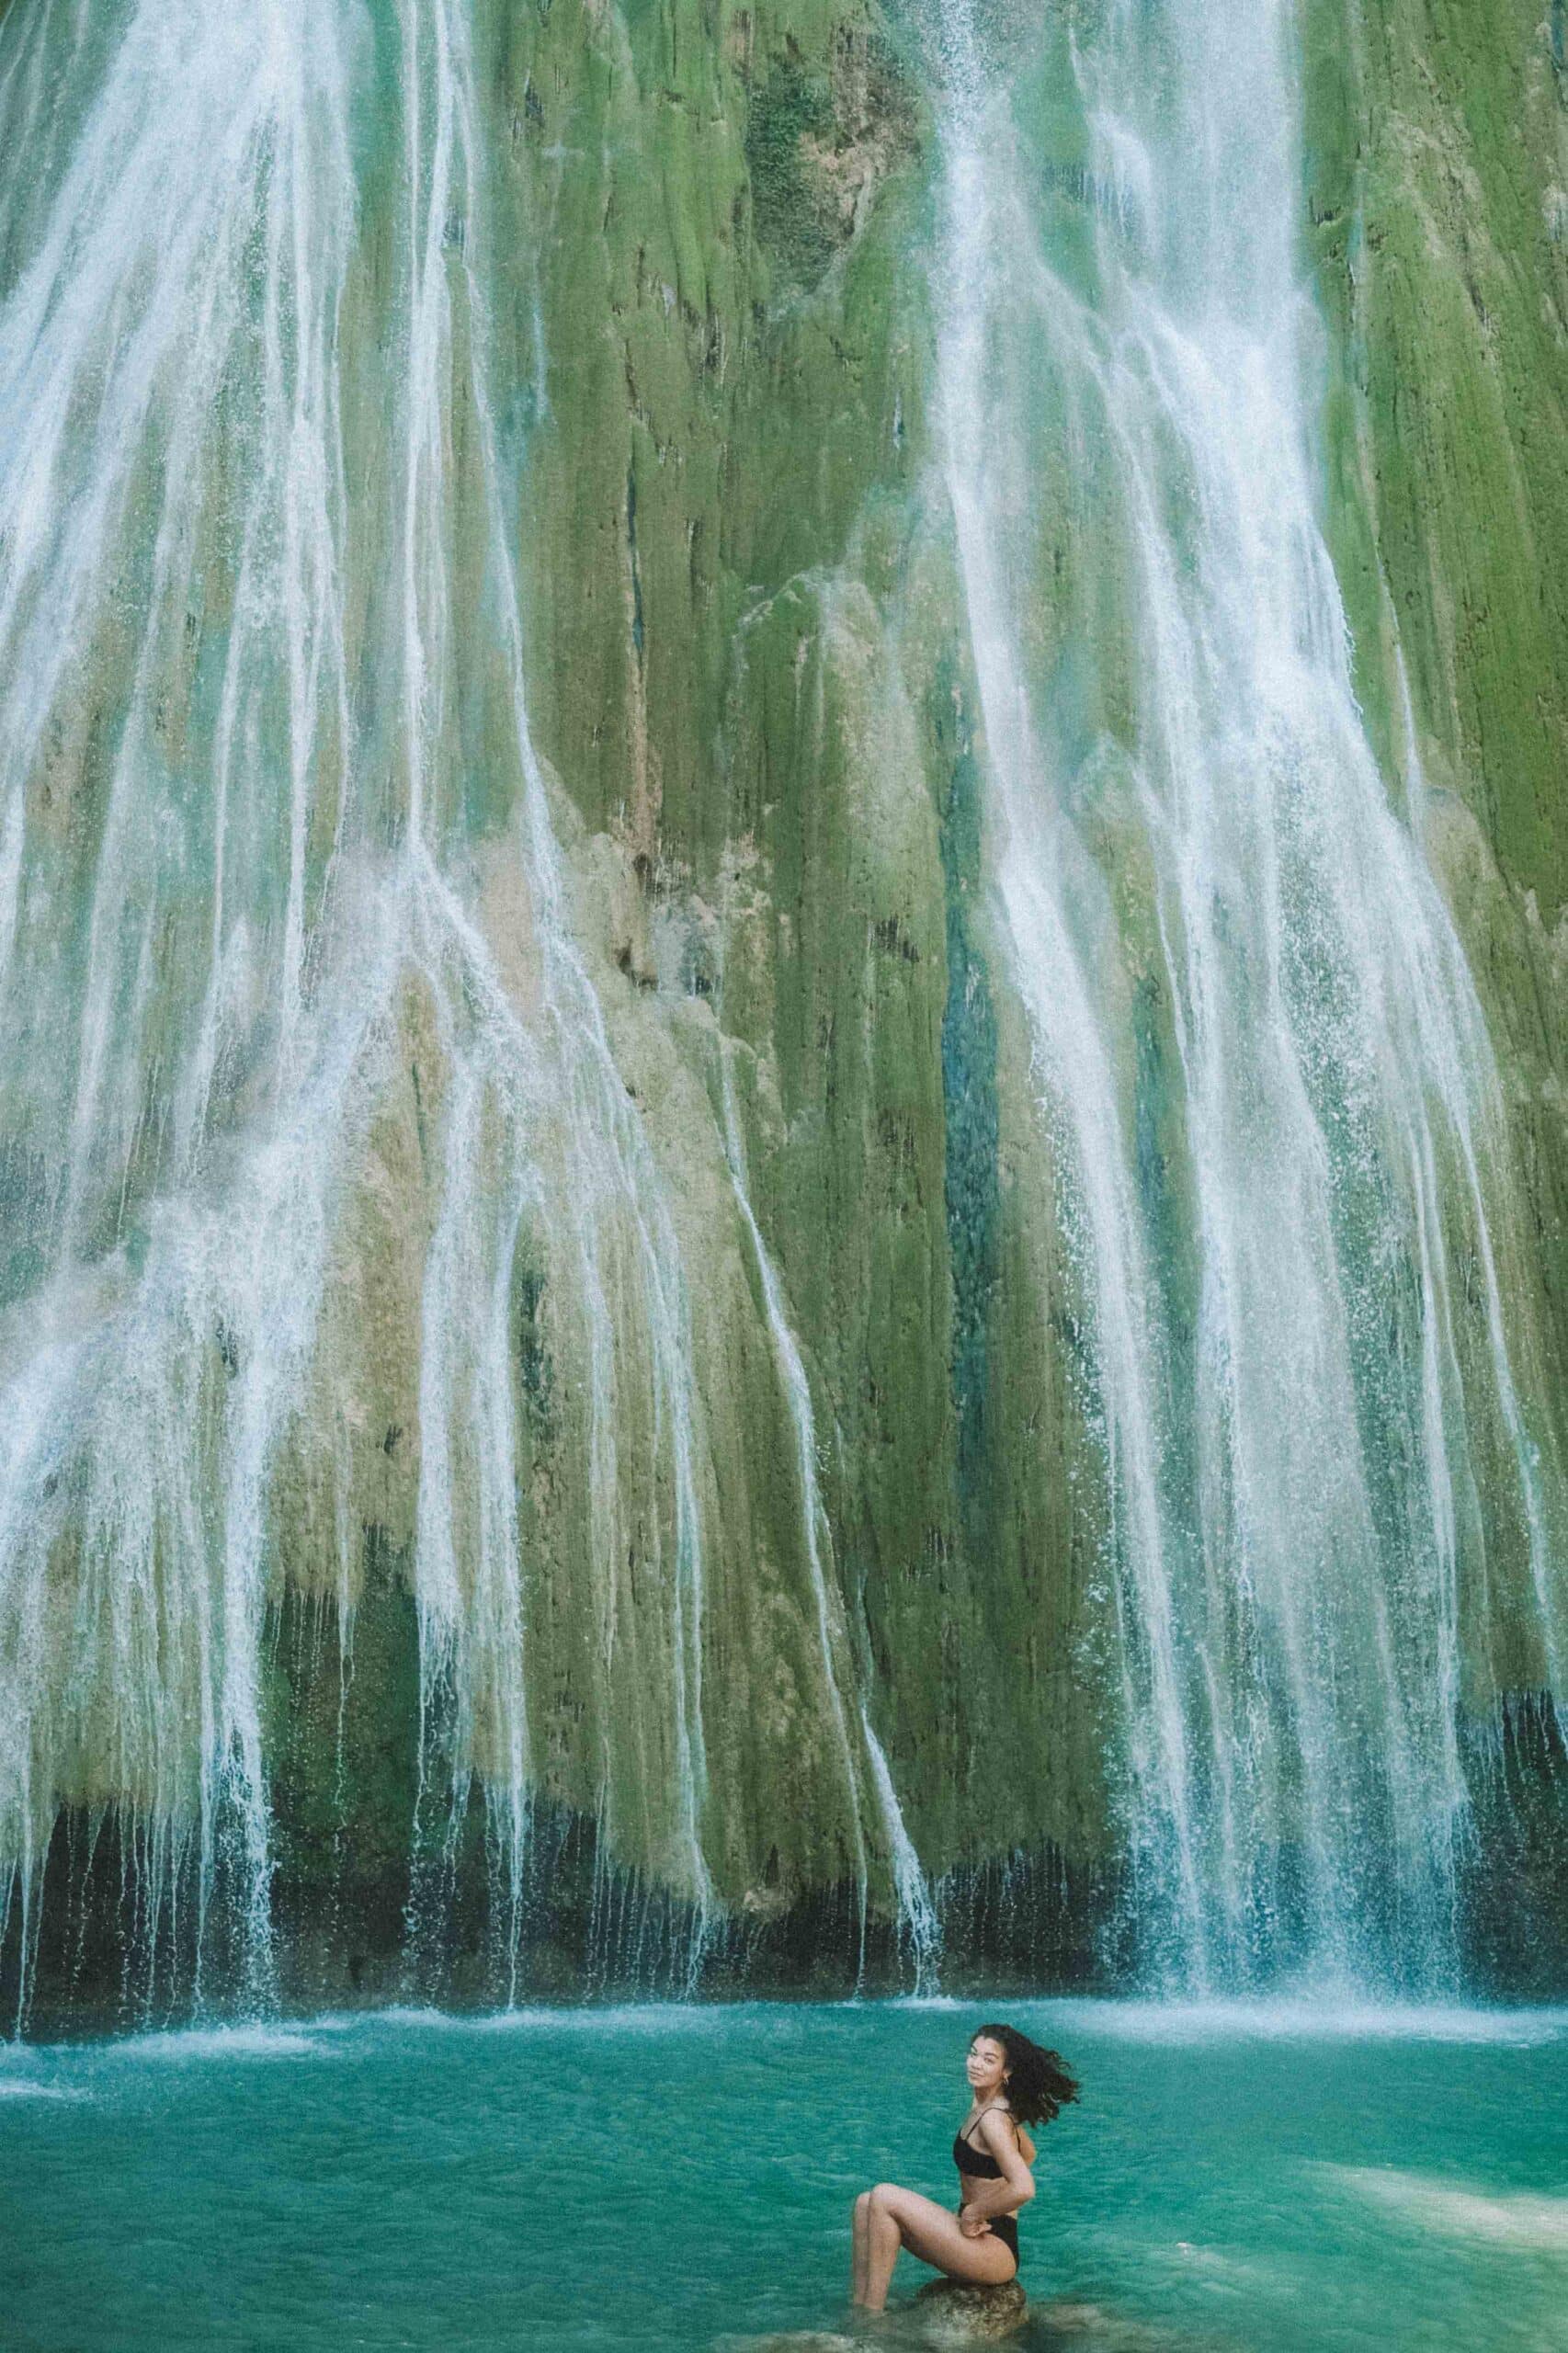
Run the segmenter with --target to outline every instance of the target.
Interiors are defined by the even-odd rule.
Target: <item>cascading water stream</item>
[[[1452,1977],[1470,1803],[1463,1727],[1496,1697],[1488,1654],[1495,1593],[1506,1586],[1533,1631],[1535,1681],[1561,1699],[1563,1629],[1551,1547],[1562,1526],[1558,1467],[1529,1424],[1529,1286],[1514,1230],[1501,1094],[1480,1004],[1417,831],[1391,807],[1352,692],[1346,620],[1319,517],[1312,429],[1317,328],[1297,245],[1299,164],[1292,10],[1199,1],[1070,8],[1049,34],[1050,107],[1035,51],[983,41],[970,0],[943,0],[947,221],[937,270],[946,462],[986,742],[998,902],[1032,1033],[1070,1258],[1091,1344],[1083,1402],[1103,1453],[1131,1918],[1148,1971],[1203,1989],[1295,1969],[1317,1979],[1437,1985]],[[1070,110],[1078,142],[1064,163],[1051,143]]]
[[[792,1430],[805,1553],[810,1577],[822,1674],[837,1741],[853,1827],[859,1896],[861,1966],[863,1972],[867,1909],[870,1884],[870,1859],[861,1817],[861,1779],[841,1681],[853,1681],[852,1670],[839,1667],[848,1647],[841,1598],[824,1559],[831,1563],[831,1528],[819,1486],[815,1419],[808,1377],[784,1304],[779,1277],[757,1223],[747,1186],[744,1149],[729,1056],[721,1040],[718,1078],[726,1157],[737,1204],[752,1249],[771,1341]],[[862,1693],[858,1708],[859,1727],[883,1846],[893,1881],[901,1942],[913,1966],[915,1993],[931,1993],[937,1984],[941,1943],[939,1922],[901,1809],[884,1750],[871,1723],[869,1699]]]
[[[520,1296],[585,1400],[567,1431],[590,1521],[584,1550],[608,1723],[629,1644],[646,1781],[631,1785],[605,1749],[597,1807],[606,1849],[638,1860],[685,1903],[699,1953],[714,1908],[703,1847],[702,1552],[690,1336],[679,1256],[657,1175],[571,935],[564,882],[524,698],[513,511],[489,383],[490,168],[480,151],[467,12],[408,0],[392,15],[153,5],[73,12],[57,1],[8,17],[0,121],[35,167],[6,179],[0,376],[9,390],[0,464],[1,855],[0,1093],[12,1153],[0,1477],[0,1845],[26,1913],[58,1807],[124,1808],[144,1847],[139,1884],[155,1949],[189,1889],[200,1912],[237,1884],[251,1994],[267,1995],[271,1861],[261,1721],[261,1632],[280,1570],[335,1593],[350,1629],[360,1581],[354,1500],[387,1332],[359,1331],[340,1303],[349,1219],[391,1090],[411,1082],[426,1230],[408,1238],[419,1462],[410,1558],[420,1633],[422,1797],[434,1851],[450,1858],[472,1782],[483,1790],[514,1949],[537,1756],[526,1699],[528,1407],[515,1370]],[[629,1552],[665,1614],[628,1623],[618,1594]]]

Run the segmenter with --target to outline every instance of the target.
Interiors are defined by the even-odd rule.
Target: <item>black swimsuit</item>
[[[953,2155],[961,2181],[968,2177],[996,2179],[1003,2178],[1003,2169],[997,2160],[986,2151],[978,2150],[960,2133],[954,2137]],[[1009,2249],[1017,2269],[1019,2255],[1017,2222],[1013,2216],[990,2217],[990,2234]]]

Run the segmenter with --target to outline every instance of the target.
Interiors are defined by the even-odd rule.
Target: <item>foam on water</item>
[[[310,2032],[285,2026],[253,2022],[217,2027],[195,2027],[169,2032],[154,2032],[120,2039],[102,2047],[105,2055],[119,2060],[176,2065],[193,2063],[224,2065],[233,2062],[325,2057],[329,2050]]]
[[[1020,2017],[1045,2020],[1062,2034],[1081,2033],[1119,2040],[1172,2046],[1240,2040],[1323,2042],[1400,2042],[1529,2048],[1568,2041],[1568,2008],[1510,2009],[1445,2005],[1383,2004],[1324,1997],[1278,2000],[1119,2002],[1087,1999],[1014,2004]]]
[[[1411,2226],[1449,2239],[1478,2241],[1526,2254],[1552,2256],[1568,2264],[1568,2193],[1547,2195],[1526,2191],[1509,2191],[1456,2183],[1401,2170],[1326,2165],[1317,2170],[1352,2197],[1385,2211]]]
[[[687,2002],[631,2005],[562,2003],[557,2006],[528,2005],[467,2015],[442,2010],[400,2008],[371,2014],[358,2021],[334,2019],[337,2027],[358,2026],[372,2035],[383,2028],[466,2035],[528,2034],[659,2036],[716,2033],[734,2012],[724,2006]]]
[[[979,1995],[909,1995],[803,2005],[756,2001],[536,2004],[471,2012],[403,2006],[308,2017],[282,2024],[263,2021],[141,2034],[101,2041],[0,2049],[0,2095],[42,2088],[31,2072],[40,2057],[67,2069],[120,2061],[224,2065],[233,2060],[328,2057],[335,2048],[387,2048],[402,2040],[521,2036],[541,2040],[707,2040],[731,2047],[795,2037],[819,2018],[876,2033],[880,2018],[950,2018],[973,2023],[995,2013],[1062,2047],[1100,2042],[1179,2049],[1255,2042],[1262,2044],[1447,2046],[1514,2051],[1568,2045],[1568,2008],[1515,2009],[1336,2002],[1332,2000],[1185,2002]]]

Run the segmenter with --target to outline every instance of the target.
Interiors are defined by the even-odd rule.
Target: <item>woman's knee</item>
[[[866,2220],[871,2205],[872,2192],[868,2189],[858,2194],[854,2202],[854,2213],[856,2221],[862,2222]]]
[[[874,2211],[886,2214],[892,2211],[901,2195],[899,2186],[890,2183],[879,2183],[869,2194],[869,2208]]]

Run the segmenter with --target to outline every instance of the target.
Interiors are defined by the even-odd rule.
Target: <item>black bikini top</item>
[[[955,2136],[953,2151],[955,2164],[961,2176],[983,2178],[1002,2178],[1003,2169],[997,2160],[986,2151],[977,2149],[960,2133]]]

